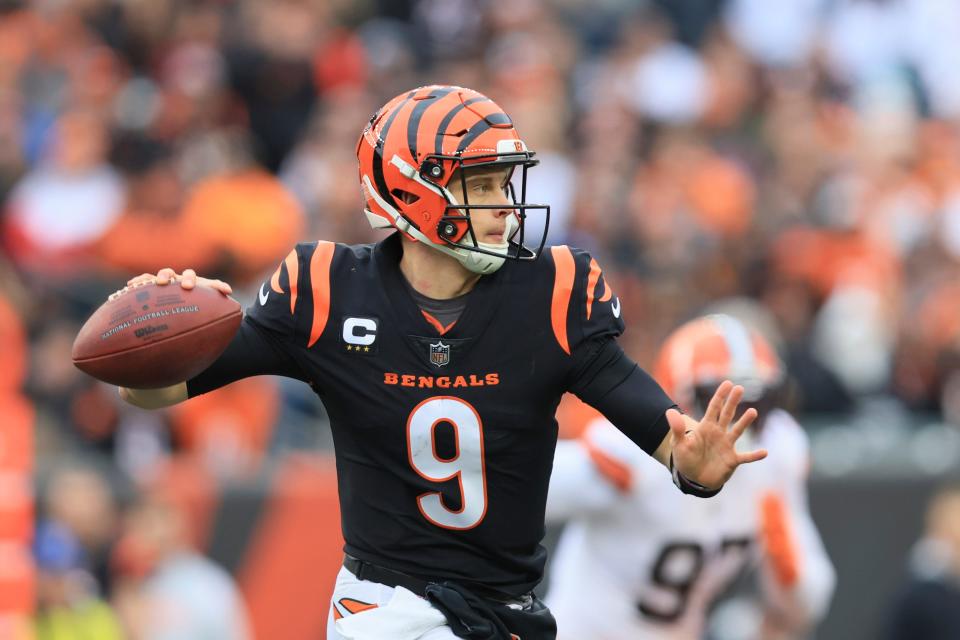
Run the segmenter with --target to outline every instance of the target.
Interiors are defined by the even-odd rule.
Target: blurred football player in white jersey
[[[549,520],[567,522],[553,556],[547,600],[558,621],[559,640],[695,639],[704,637],[708,610],[721,593],[743,571],[753,569],[758,576],[760,621],[737,638],[799,638],[825,615],[835,584],[835,572],[808,511],[806,484],[809,465],[807,435],[789,414],[776,406],[778,390],[782,387],[785,372],[773,348],[761,335],[730,315],[709,315],[680,326],[665,342],[653,373],[665,390],[688,414],[700,414],[719,380],[729,379],[745,387],[743,405],[757,407],[761,416],[741,439],[743,446],[768,448],[768,460],[741,469],[718,495],[707,499],[685,495],[672,486],[671,474],[639,451],[601,415],[591,422],[578,439],[559,442],[548,498],[547,516]]]

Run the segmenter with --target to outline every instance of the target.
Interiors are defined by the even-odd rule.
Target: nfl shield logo
[[[442,343],[442,341],[438,341],[438,343],[430,344],[430,362],[439,367],[447,365],[450,360],[450,346]]]

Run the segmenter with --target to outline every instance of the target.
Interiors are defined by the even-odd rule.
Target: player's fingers
[[[767,449],[759,449],[754,451],[737,454],[737,459],[738,465],[755,462],[763,459],[767,457]]]
[[[144,273],[127,281],[127,286],[134,286],[148,282],[152,282],[156,279],[156,275],[151,273]]]
[[[722,428],[726,429],[733,420],[739,403],[742,398],[745,389],[740,385],[734,385],[727,396],[721,409],[718,421]]]
[[[197,277],[196,272],[192,269],[185,269],[182,274],[180,280],[181,287],[185,289],[191,289],[195,287],[197,283]]]
[[[736,441],[750,424],[752,424],[759,414],[755,408],[748,408],[733,425],[729,432],[731,441]]]
[[[675,441],[680,441],[685,435],[687,428],[686,422],[683,415],[675,409],[672,408],[667,410],[666,415],[670,429]]]
[[[227,283],[218,279],[213,279],[199,278],[198,283],[216,290],[227,296],[232,293],[232,287]]]
[[[718,387],[708,404],[703,417],[703,421],[718,421],[721,409],[727,396],[730,392],[733,385],[729,380],[724,380]]]
[[[175,271],[171,268],[163,268],[157,273],[156,280],[157,285],[167,285],[172,281],[176,280],[177,275]]]

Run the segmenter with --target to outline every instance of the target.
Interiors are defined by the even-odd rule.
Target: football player
[[[542,577],[546,553],[540,543],[557,430],[554,414],[562,394],[569,390],[608,416],[635,446],[671,469],[681,490],[708,497],[719,491],[738,465],[763,458],[765,451],[737,452],[734,443],[755,416],[753,409],[734,416],[744,389],[729,382],[720,383],[701,421],[682,415],[661,388],[622,352],[615,338],[623,331],[620,302],[605,281],[601,267],[587,253],[524,236],[528,215],[549,216],[549,206],[526,203],[526,175],[538,162],[500,106],[479,92],[456,86],[424,86],[397,96],[373,115],[358,141],[359,176],[369,224],[396,232],[375,245],[349,246],[323,241],[298,244],[261,287],[232,344],[206,372],[177,386],[151,391],[121,389],[121,396],[140,407],[158,407],[193,397],[247,376],[275,373],[308,382],[326,405],[333,433],[346,555],[330,607],[329,638],[439,639],[457,637],[538,640],[555,636],[554,619],[532,591]],[[204,283],[229,292],[228,285],[165,269],[130,281],[179,282],[185,289]]]
[[[708,502],[670,491],[670,476],[647,456],[636,455],[636,448],[602,416],[590,423],[580,438],[560,442],[557,449],[547,508],[547,518],[567,520],[552,562],[547,602],[559,622],[559,639],[598,640],[661,639],[694,640],[704,636],[706,615],[713,601],[742,570],[754,568],[760,578],[762,620],[755,632],[740,631],[742,638],[795,638],[824,615],[833,591],[836,576],[808,510],[805,485],[808,468],[808,441],[802,429],[786,411],[775,407],[785,372],[772,346],[756,331],[729,315],[710,315],[680,326],[664,343],[654,370],[655,377],[690,415],[703,414],[715,383],[727,378],[744,387],[743,403],[759,410],[760,417],[740,440],[743,445],[768,447],[770,454],[766,462],[739,470],[723,493]]]

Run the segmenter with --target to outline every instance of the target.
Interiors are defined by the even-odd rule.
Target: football
[[[241,305],[235,300],[211,288],[200,286],[187,290],[175,284],[161,286],[150,283],[126,288],[98,308],[82,327],[73,343],[72,358],[75,366],[97,379],[120,386],[143,389],[164,387],[188,380],[207,368],[226,348],[238,329],[242,318]]]

